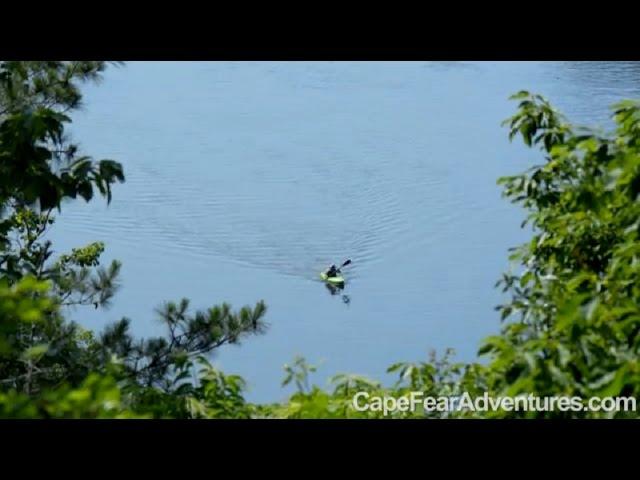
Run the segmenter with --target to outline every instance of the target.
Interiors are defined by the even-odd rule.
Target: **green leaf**
[[[23,352],[22,356],[24,360],[36,360],[42,357],[47,352],[49,348],[49,344],[38,344],[27,349]]]

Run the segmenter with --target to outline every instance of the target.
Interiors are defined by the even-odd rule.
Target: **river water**
[[[493,308],[501,299],[493,285],[507,265],[507,249],[527,239],[519,225],[525,214],[501,198],[496,178],[520,172],[542,158],[517,142],[510,144],[501,122],[516,110],[508,96],[523,88],[544,95],[574,122],[611,127],[609,106],[620,99],[640,97],[640,64],[625,62],[134,62],[108,71],[102,85],[86,87],[85,109],[73,115],[72,136],[95,158],[113,158],[124,164],[127,182],[115,187],[111,206],[102,201],[66,204],[51,234],[59,252],[100,239],[106,243],[105,261],[116,258],[123,262],[122,287],[109,310],[78,309],[70,316],[89,328],[99,329],[109,321],[129,316],[136,335],[155,335],[163,330],[152,311],[164,301],[189,297],[195,309],[226,301],[237,307],[264,299],[268,306],[268,334],[220,350],[213,359],[225,372],[241,374],[248,382],[248,400],[281,401],[291,390],[281,388],[282,366],[299,354],[320,367],[313,380],[322,387],[335,372],[359,373],[388,382],[385,368],[394,362],[425,360],[429,349],[455,348],[460,360],[473,360],[481,338],[499,331],[499,319]],[[354,263],[343,270],[348,281],[345,290],[334,295],[317,279],[320,268],[348,258]]]

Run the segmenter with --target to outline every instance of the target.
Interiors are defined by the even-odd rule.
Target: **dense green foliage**
[[[396,412],[386,417],[381,411],[358,411],[352,407],[355,392],[398,398],[419,391],[430,397],[479,396],[486,392],[493,396],[640,396],[640,281],[640,201],[640,104],[626,101],[614,106],[615,131],[607,134],[573,126],[543,98],[523,91],[512,97],[520,103],[516,114],[506,122],[512,139],[519,136],[527,146],[539,149],[544,161],[523,174],[499,179],[506,198],[527,210],[525,225],[532,227],[532,241],[513,249],[510,259],[514,267],[498,282],[510,300],[497,308],[503,323],[499,334],[484,340],[479,352],[482,363],[452,363],[450,350],[440,359],[434,354],[423,363],[396,363],[387,370],[399,379],[392,387],[353,374],[332,377],[330,390],[308,383],[315,369],[299,357],[286,370],[283,385],[294,384],[297,391],[284,404],[250,405],[243,398],[243,379],[217,371],[207,358],[215,349],[265,331],[263,302],[234,311],[226,304],[190,313],[188,300],[166,303],[156,311],[166,327],[166,336],[134,340],[129,331],[130,320],[125,318],[95,335],[67,319],[69,307],[106,308],[118,289],[119,262],[102,267],[100,257],[106,247],[98,241],[54,258],[46,232],[67,199],[93,200],[95,191],[110,201],[114,184],[125,181],[122,165],[112,160],[96,161],[80,153],[63,131],[71,118],[65,114],[81,105],[80,84],[101,79],[104,62],[1,62],[0,67],[0,417],[297,418],[511,417],[570,417],[637,416],[626,412]]]
[[[492,354],[490,388],[511,394],[534,392],[540,395],[564,394],[584,397],[599,396],[637,396],[640,392],[640,322],[639,243],[640,211],[640,104],[627,101],[615,105],[614,116],[616,131],[609,136],[589,129],[575,129],[541,97],[522,92],[514,97],[521,101],[518,113],[508,121],[512,136],[520,134],[526,144],[542,148],[546,162],[523,174],[501,179],[506,196],[526,208],[535,232],[530,242],[514,250],[511,259],[522,267],[518,274],[505,274],[500,284],[511,294],[511,302],[500,307],[502,317],[511,319],[500,336],[488,339],[481,351]]]

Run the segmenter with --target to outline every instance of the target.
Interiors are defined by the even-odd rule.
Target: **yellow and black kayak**
[[[344,277],[340,275],[329,277],[327,276],[326,272],[321,272],[320,274],[320,278],[327,283],[338,286],[344,285],[345,281]]]

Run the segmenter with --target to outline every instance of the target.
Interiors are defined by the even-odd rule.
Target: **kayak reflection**
[[[324,283],[324,284],[327,289],[331,294],[332,295],[336,295],[343,291],[344,289],[344,284],[336,285],[335,285],[328,283]]]
[[[325,286],[332,296],[340,294],[344,289],[344,284],[335,285],[329,283],[325,283]],[[343,296],[342,294],[342,299],[343,303],[348,304],[351,302],[350,298],[348,295],[344,294]]]

